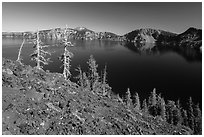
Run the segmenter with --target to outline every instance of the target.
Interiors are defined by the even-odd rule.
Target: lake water
[[[76,68],[80,65],[83,71],[87,71],[87,62],[91,54],[93,55],[99,65],[99,72],[101,72],[105,65],[107,65],[108,81],[114,92],[122,94],[130,87],[131,92],[138,92],[142,100],[148,97],[153,88],[157,88],[157,93],[161,93],[166,99],[173,100],[179,99],[185,103],[190,96],[193,97],[193,100],[202,104],[202,55],[189,49],[185,50],[181,49],[177,49],[157,47],[154,45],[147,45],[137,49],[135,45],[129,44],[125,45],[119,42],[103,40],[89,40],[85,41],[81,40],[72,40],[75,46],[68,49],[74,54],[71,63],[71,71],[74,78],[77,75]],[[9,59],[17,60],[18,51],[23,39],[2,38],[2,56]],[[59,67],[62,65],[58,58],[63,52],[63,46],[57,46],[57,41],[46,40],[45,42],[53,46],[48,49],[51,51],[55,51],[52,55],[50,64],[44,67],[45,70],[49,70],[52,72],[57,72],[62,73],[63,69]],[[35,63],[30,61],[29,55],[33,52],[32,43],[26,42],[22,50],[23,63],[28,65],[35,66]],[[151,50],[145,48],[154,47],[153,49]]]

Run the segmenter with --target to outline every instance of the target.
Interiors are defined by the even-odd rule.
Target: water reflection
[[[191,62],[202,62],[202,53],[198,50],[188,47],[175,46],[171,46],[159,45],[155,43],[127,43],[123,44],[123,46],[132,51],[140,55],[162,55],[167,53],[172,52],[176,53],[184,58],[186,61]]]

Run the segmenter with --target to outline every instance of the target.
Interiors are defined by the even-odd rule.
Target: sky
[[[65,2],[46,2],[48,3],[22,2],[15,3],[13,2],[2,2],[2,32],[21,31],[34,31],[44,29],[48,29],[60,27],[66,27],[66,23],[69,28],[85,27],[94,31],[107,31],[115,33],[119,35],[123,35],[133,30],[143,28],[148,28],[159,29],[177,33],[183,32],[190,27],[202,28],[202,2],[197,2],[193,3],[191,2],[187,3],[181,2],[170,2],[172,3],[165,2],[161,3],[157,2],[139,2],[116,2],[108,3],[110,2],[103,3],[99,2],[91,3],[89,2],[85,3],[79,2],[75,3]]]

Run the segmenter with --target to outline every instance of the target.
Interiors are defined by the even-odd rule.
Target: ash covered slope
[[[155,118],[149,115],[145,115],[140,111],[135,111],[134,109],[128,108],[125,104],[120,102],[115,95],[107,96],[101,96],[96,94],[88,88],[81,87],[74,83],[65,81],[60,73],[51,73],[37,70],[29,66],[21,65],[17,62],[5,59],[3,59],[2,64],[2,128],[3,134],[48,134],[46,135],[53,134],[55,135],[60,134],[110,134],[162,134],[193,134],[190,129],[183,126],[174,126],[165,122],[160,118]]]

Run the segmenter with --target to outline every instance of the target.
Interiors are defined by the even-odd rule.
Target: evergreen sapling
[[[148,114],[148,108],[146,99],[144,99],[142,105],[142,111],[144,114]]]
[[[89,67],[89,77],[88,77],[90,81],[91,90],[95,90],[99,84],[99,77],[100,79],[98,72],[97,73],[98,64],[97,66],[96,61],[93,56],[94,55],[91,55],[87,63]]]
[[[189,126],[193,131],[194,127],[194,117],[193,104],[192,98],[190,97],[188,101],[188,110],[187,108],[188,122]]]
[[[125,94],[124,102],[126,103],[127,108],[129,108],[133,107],[133,103],[132,102],[130,89],[128,88]]]
[[[137,92],[135,92],[133,96],[134,104],[134,108],[137,112],[138,111],[141,109],[139,96]]]

